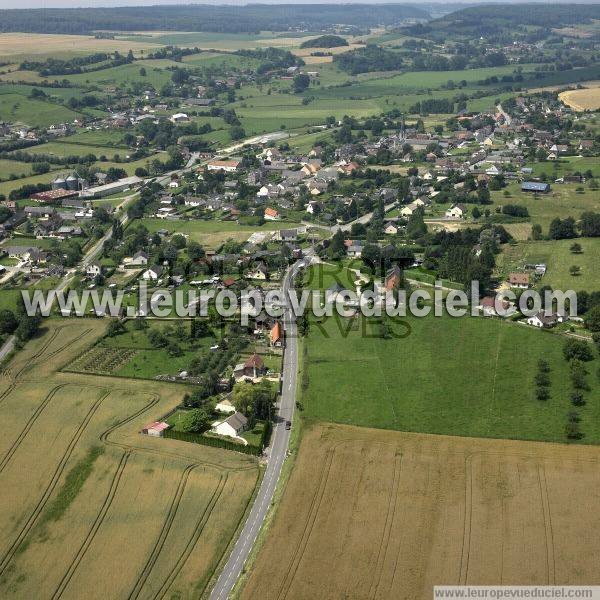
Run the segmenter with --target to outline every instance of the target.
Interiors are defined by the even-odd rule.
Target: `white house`
[[[388,235],[396,235],[398,232],[398,227],[392,223],[390,223],[384,228],[384,233]]]
[[[549,328],[554,327],[557,323],[561,323],[566,320],[564,316],[558,313],[540,311],[540,312],[533,316],[528,318],[527,321],[528,324],[539,328]]]
[[[183,113],[177,113],[172,115],[170,119],[172,123],[184,122],[189,120],[189,118],[187,114]]]
[[[95,262],[90,264],[86,267],[86,275],[90,277],[95,277],[101,274],[102,269],[100,264]]]
[[[445,212],[446,218],[450,218],[457,219],[466,217],[467,210],[466,206],[462,204],[455,204]]]
[[[158,280],[161,275],[163,271],[163,266],[157,265],[150,268],[143,272],[142,277],[143,280],[147,281],[149,280],[154,281]]]
[[[218,421],[213,424],[211,431],[216,434],[234,438],[238,438],[240,433],[244,431],[247,426],[248,422],[247,418],[241,413],[235,412],[222,421]]]

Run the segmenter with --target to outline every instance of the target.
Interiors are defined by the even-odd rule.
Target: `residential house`
[[[454,204],[453,206],[446,210],[445,214],[446,218],[458,219],[466,217],[467,212],[467,208],[464,204],[458,203],[460,204]]]
[[[527,324],[540,328],[550,328],[555,326],[556,324],[564,322],[567,318],[565,316],[558,313],[541,311],[535,315],[527,319]]]
[[[276,209],[269,207],[265,209],[264,214],[264,219],[269,221],[273,221],[280,220],[281,217],[279,213]]]
[[[126,257],[123,262],[125,266],[133,267],[137,267],[146,266],[148,263],[148,256],[146,252],[141,250],[137,252],[131,257]]]
[[[268,269],[265,263],[259,262],[246,274],[246,278],[250,279],[261,280],[266,280],[269,276]]]
[[[511,287],[514,287],[523,289],[527,289],[530,284],[530,277],[528,273],[514,272],[509,274],[508,280]]]
[[[102,272],[102,267],[98,262],[93,262],[86,266],[86,275],[89,277],[95,277],[101,274]]]
[[[142,274],[142,279],[146,281],[155,281],[159,279],[163,272],[163,266],[159,265],[156,265],[146,270]]]
[[[234,369],[234,377],[236,380],[245,379],[255,379],[266,374],[267,370],[261,357],[257,354],[253,354],[243,363],[238,364]]]
[[[235,412],[222,421],[213,423],[211,430],[213,433],[224,436],[234,438],[238,438],[240,433],[242,433],[246,428],[248,424],[248,420],[241,412]]]
[[[276,321],[270,331],[269,336],[270,345],[273,347],[281,347],[283,343],[283,331],[279,321]]]
[[[481,311],[484,316],[507,316],[498,312],[496,306],[496,300],[494,296],[488,296],[482,298],[480,303],[477,308]],[[506,300],[502,300],[500,307],[502,311],[507,311],[510,307],[510,303]]]

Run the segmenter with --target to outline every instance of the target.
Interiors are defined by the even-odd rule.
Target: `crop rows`
[[[88,373],[111,374],[129,361],[137,354],[137,350],[132,349],[95,347],[90,349],[77,359],[70,365],[68,370]]]

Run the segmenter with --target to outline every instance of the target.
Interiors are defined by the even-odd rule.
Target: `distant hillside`
[[[600,4],[545,4],[511,4],[469,7],[462,9],[426,23],[404,28],[403,32],[440,41],[457,37],[473,39],[481,36],[491,38],[511,37],[519,32],[526,33],[526,27],[537,27],[543,29],[559,28],[568,25],[589,23],[594,19],[600,19]]]
[[[346,39],[339,36],[333,35],[325,35],[312,39],[308,40],[301,44],[300,48],[329,48],[347,46],[349,45]]]
[[[9,10],[0,10],[0,32],[17,32],[79,34],[90,34],[97,30],[120,31],[160,30],[179,31],[198,31],[236,33],[254,33],[263,30],[273,31],[300,30],[324,31],[331,30],[333,25],[340,24],[361,28],[371,27],[382,24],[399,25],[407,19],[429,19],[428,12],[416,6],[395,4],[367,5],[300,4],[286,5],[209,6],[205,5],[96,8]]]

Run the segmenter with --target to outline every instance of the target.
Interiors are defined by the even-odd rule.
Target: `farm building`
[[[521,187],[521,191],[523,192],[544,193],[548,193],[551,189],[550,184],[542,182],[537,182],[527,181],[522,183]]]
[[[168,423],[162,422],[157,421],[147,425],[142,428],[142,433],[150,436],[157,437],[163,437],[164,433],[169,427]]]

